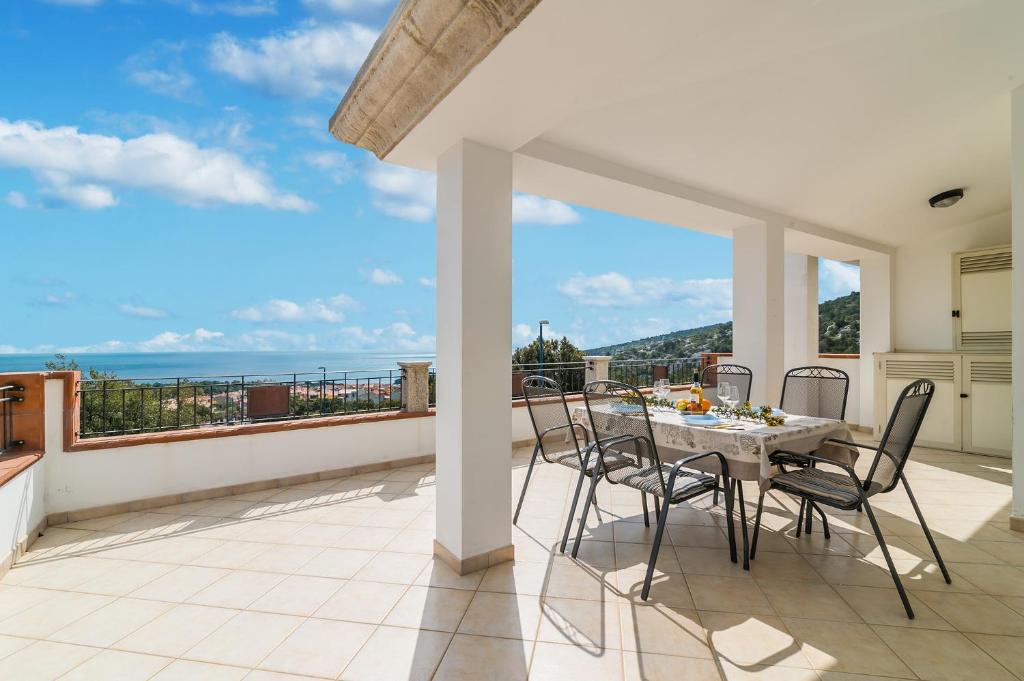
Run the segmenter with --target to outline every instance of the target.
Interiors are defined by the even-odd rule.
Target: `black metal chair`
[[[598,469],[592,479],[580,521],[572,556],[577,556],[590,506],[593,502],[598,478],[603,475],[612,483],[628,486],[661,500],[656,531],[641,596],[645,601],[648,597],[652,578],[671,505],[680,503],[715,491],[718,477],[685,467],[691,462],[710,457],[717,457],[722,475],[728,485],[729,478],[727,461],[718,451],[688,456],[672,465],[662,463],[659,457],[644,397],[636,387],[613,381],[595,381],[585,385],[583,393],[598,458]],[[732,494],[726,494],[728,532],[731,560],[736,563],[736,548],[732,514]]]
[[[538,455],[546,462],[560,464],[580,472],[577,484],[577,498],[585,476],[595,476],[598,457],[593,453],[594,444],[587,444],[588,434],[584,425],[571,420],[564,394],[558,382],[543,376],[527,376],[522,382],[524,396],[535,433],[536,441],[514,516],[513,523],[517,523]],[[576,506],[575,497],[563,534],[560,550],[564,553]],[[605,471],[628,462],[608,458]]]
[[[786,413],[839,420],[844,420],[849,388],[849,375],[843,370],[822,366],[807,366],[791,369],[785,374],[780,401],[780,408]],[[800,537],[801,527],[807,534],[811,532],[813,515],[806,512],[806,504],[802,501],[797,520],[796,536]],[[786,465],[798,467],[807,465],[806,461],[792,459],[785,454],[776,452],[770,458],[771,462],[784,470]],[[827,519],[822,509],[814,509],[821,516],[825,538],[830,537]]]
[[[701,384],[705,391],[705,397],[714,406],[724,406],[715,389],[707,390],[707,388],[716,388],[722,382],[726,382],[737,387],[741,403],[749,402],[752,382],[752,371],[747,367],[736,364],[714,364],[706,366],[701,374]],[[717,505],[718,501],[718,492],[717,485],[713,497],[713,503]]]
[[[827,440],[830,444],[876,451],[866,478],[862,482],[852,467],[819,456],[787,452],[805,462],[840,468],[844,473],[831,472],[807,465],[794,471],[777,474],[771,478],[771,487],[816,505],[824,505],[843,510],[862,508],[866,514],[909,618],[914,619],[913,611],[869,502],[869,498],[892,491],[901,481],[909,498],[946,582],[951,584],[951,579],[907,480],[904,469],[933,395],[935,387],[932,381],[920,378],[904,388],[896,404],[877,448],[840,440]],[[761,512],[759,504],[752,543],[756,548]]]

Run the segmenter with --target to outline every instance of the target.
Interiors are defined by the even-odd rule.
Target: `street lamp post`
[[[542,377],[544,374],[544,348],[543,329],[544,325],[549,324],[549,320],[539,320],[539,346],[538,350],[539,358],[539,372]]]

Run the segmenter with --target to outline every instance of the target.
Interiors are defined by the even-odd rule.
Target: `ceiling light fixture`
[[[956,188],[936,194],[928,200],[931,207],[936,208],[940,208],[951,207],[960,201],[964,196],[964,188]]]

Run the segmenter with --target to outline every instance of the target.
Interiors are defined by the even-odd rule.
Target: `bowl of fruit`
[[[678,412],[683,415],[702,415],[710,411],[712,406],[709,400],[701,398],[700,402],[681,399],[677,401],[675,406]]]

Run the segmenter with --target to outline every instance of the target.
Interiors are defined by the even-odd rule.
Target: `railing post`
[[[612,356],[587,356],[583,358],[586,362],[585,377],[587,383],[598,380],[607,380],[609,375],[609,366]]]
[[[426,361],[419,362],[397,362],[402,371],[401,382],[401,408],[402,412],[416,413],[427,412],[429,408],[429,368],[432,362]]]

